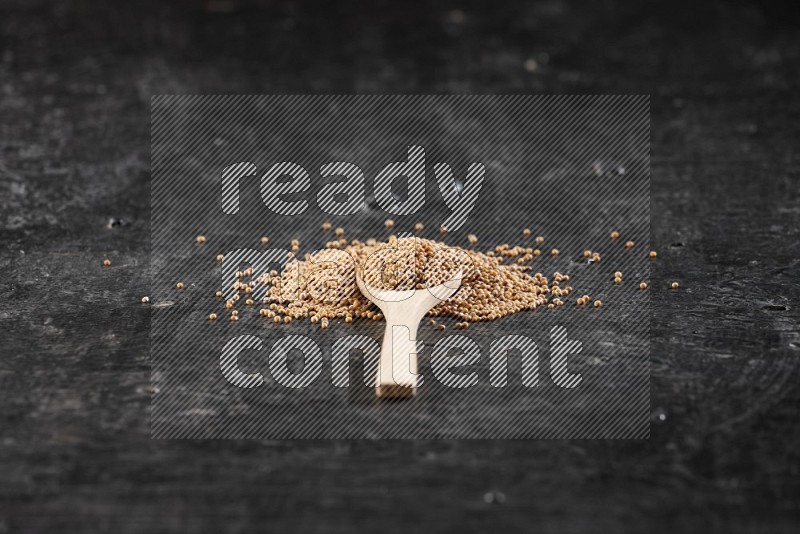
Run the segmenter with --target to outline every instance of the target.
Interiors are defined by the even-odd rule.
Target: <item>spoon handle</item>
[[[378,372],[378,381],[377,396],[387,398],[403,398],[413,396],[416,392],[416,387],[421,384],[422,378],[418,373],[418,344],[416,340],[419,321],[387,321],[383,339]]]

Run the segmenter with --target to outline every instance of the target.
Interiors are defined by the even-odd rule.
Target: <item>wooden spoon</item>
[[[413,396],[422,380],[417,371],[417,331],[420,322],[427,312],[439,303],[452,297],[460,287],[463,275],[462,270],[452,279],[442,284],[424,289],[398,290],[387,290],[375,288],[364,283],[360,267],[356,271],[357,285],[364,296],[380,308],[386,320],[377,378],[376,396],[386,398],[404,398]]]

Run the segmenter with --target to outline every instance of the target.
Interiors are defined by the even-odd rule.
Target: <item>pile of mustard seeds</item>
[[[344,239],[328,242],[326,248],[314,254],[306,254],[303,259],[291,259],[282,271],[257,274],[250,268],[237,274],[236,296],[225,304],[231,310],[243,297],[247,305],[255,305],[250,297],[262,283],[267,290],[259,314],[278,323],[306,318],[326,329],[330,320],[340,318],[349,323],[358,318],[380,320],[384,315],[359,291],[356,281],[356,269],[360,269],[365,285],[379,289],[405,290],[432,287],[462,276],[461,286],[454,296],[434,307],[427,315],[436,317],[447,316],[461,319],[456,328],[466,328],[470,322],[493,320],[518,312],[544,306],[551,309],[564,304],[560,297],[567,297],[573,290],[567,284],[569,276],[555,272],[550,279],[539,273],[529,274],[530,266],[519,263],[503,264],[504,258],[518,256],[521,251],[524,257],[527,252],[502,246],[488,253],[455,247],[437,241],[413,237],[390,237],[386,243],[373,240],[348,242]]]

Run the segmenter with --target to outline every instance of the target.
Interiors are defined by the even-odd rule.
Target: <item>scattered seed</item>
[[[589,258],[587,257],[591,257],[592,253],[592,251],[587,249],[583,252],[583,256]]]
[[[247,306],[251,306],[254,305],[254,300],[252,299],[247,299],[245,302],[245,303]]]
[[[616,278],[622,278],[623,275],[622,272],[618,271],[614,274],[615,279]]]
[[[527,238],[531,236],[532,234],[532,233],[531,229],[527,228],[524,228],[522,234],[523,232],[523,236]]]
[[[203,235],[198,235],[196,238],[196,242],[199,244],[204,244],[206,241],[206,237]]]
[[[620,277],[615,277],[614,282],[617,285],[621,284],[622,280]]]
[[[149,296],[143,296],[141,300],[142,303],[146,304],[150,302],[150,300]]]
[[[545,239],[543,236],[537,236],[535,239],[535,240],[537,244],[541,244],[544,243]]]
[[[653,259],[655,259],[657,256],[658,255],[656,251],[652,250],[649,253],[649,257]]]
[[[478,243],[478,239],[476,235],[474,234],[468,234],[467,237],[468,242],[472,245],[474,245]]]
[[[388,229],[392,229],[394,226],[394,221],[391,219],[386,219],[384,223],[385,228]]]
[[[630,240],[626,242],[625,245],[626,248],[630,249],[634,247],[634,242]]]
[[[602,301],[600,300],[595,300],[593,304],[594,307],[597,308],[601,307],[602,305]]]
[[[109,259],[104,259],[103,262],[103,266],[105,266],[107,267],[111,265],[111,260]]]
[[[446,329],[446,325],[442,324],[437,324],[435,328],[440,331],[442,331]]]
[[[178,282],[176,285],[176,287],[179,291],[180,290],[184,289],[184,284],[182,282]]]
[[[675,282],[672,282],[671,287],[673,289],[677,289],[679,288],[679,284],[676,280]]]
[[[267,236],[263,236],[261,237],[260,237],[259,241],[262,246],[265,245],[266,245],[269,243],[269,239]]]
[[[612,231],[610,235],[611,239],[614,240],[618,239],[620,237],[620,233],[619,232],[615,230],[616,231]]]
[[[642,282],[639,284],[639,288],[642,290],[646,290],[648,288],[648,284],[646,282]]]
[[[231,315],[230,318],[231,321],[238,321],[238,315]]]
[[[443,235],[448,233],[449,231],[449,229],[445,226],[440,226],[439,231],[439,233]]]
[[[338,236],[343,236],[344,234],[344,229],[341,227],[337,227],[335,230],[335,235]]]
[[[215,313],[210,313],[208,317],[209,319],[209,320],[213,321],[217,319],[217,314]]]
[[[222,262],[224,259],[224,255],[220,254],[219,253],[216,257],[216,261],[218,262]]]
[[[551,253],[554,257],[555,256],[559,255],[559,250],[557,249],[552,249]]]
[[[331,223],[327,222],[324,222],[322,225],[322,230],[327,232],[328,231],[331,229]]]

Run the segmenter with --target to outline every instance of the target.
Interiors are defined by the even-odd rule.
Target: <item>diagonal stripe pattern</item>
[[[586,95],[554,96],[387,95],[172,96],[154,96],[151,104],[153,317],[151,325],[152,437],[162,439],[221,438],[378,438],[421,439],[645,438],[649,436],[649,295],[637,285],[649,279],[649,100],[648,96]],[[602,307],[567,305],[551,310],[539,309],[476,325],[457,335],[420,326],[420,371],[426,380],[413,399],[400,402],[377,401],[373,390],[383,323],[363,320],[347,324],[334,320],[326,331],[307,323],[278,324],[259,315],[260,293],[253,307],[237,301],[235,322],[223,303],[234,296],[229,281],[246,265],[258,273],[284,268],[291,257],[290,240],[299,239],[303,252],[321,249],[335,236],[319,229],[323,221],[344,229],[346,239],[387,238],[383,220],[392,217],[397,235],[425,224],[420,236],[467,248],[467,233],[477,234],[481,251],[506,242],[542,249],[531,263],[532,271],[568,273],[577,292],[603,302]],[[374,183],[385,168],[406,164],[424,165],[424,189]],[[600,262],[590,262],[582,255],[587,248],[602,255]],[[623,284],[613,284],[616,271],[623,272]],[[622,233],[616,241],[609,238],[611,229]]]

